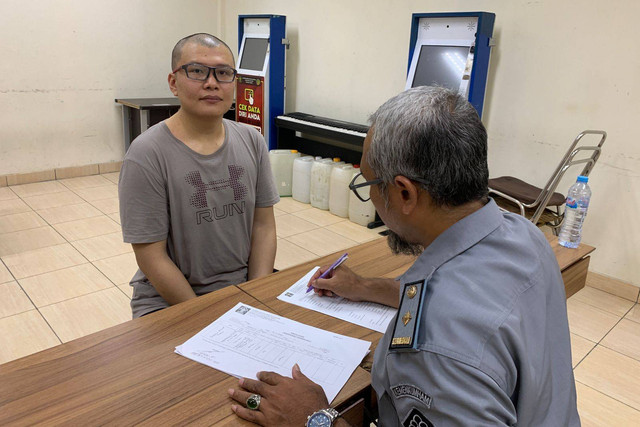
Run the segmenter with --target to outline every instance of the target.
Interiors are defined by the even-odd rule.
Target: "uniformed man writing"
[[[485,129],[472,106],[458,94],[442,88],[422,87],[405,91],[383,104],[372,117],[372,126],[364,142],[361,169],[377,212],[391,231],[388,242],[394,252],[420,255],[411,268],[397,280],[362,278],[341,265],[329,279],[317,279],[327,267],[321,268],[311,282],[322,295],[336,294],[354,300],[374,301],[400,308],[376,349],[371,381],[378,397],[379,426],[514,426],[579,426],[564,288],[556,258],[542,233],[522,216],[501,212],[487,194],[487,138]],[[257,380],[241,379],[237,390],[230,390],[231,397],[242,404],[232,406],[238,416],[262,425],[348,425],[330,408],[322,390],[294,366],[291,379],[272,373],[260,373]],[[243,407],[251,393],[261,396],[257,411]]]

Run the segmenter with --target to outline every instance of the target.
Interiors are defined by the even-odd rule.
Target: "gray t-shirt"
[[[377,348],[372,369],[372,384],[377,393],[381,426],[498,426],[579,426],[580,422],[577,410],[564,286],[556,258],[544,235],[531,223],[519,215],[500,212],[492,199],[487,205],[453,225],[428,246],[414,264],[400,279],[403,284],[400,309]],[[394,348],[394,341],[402,343],[402,335],[411,336],[411,331],[401,331],[405,324],[411,326],[410,312],[415,316],[416,311],[410,308],[412,294],[403,288],[414,283],[425,291],[421,312],[417,319],[417,331],[414,348]]]
[[[128,243],[150,243],[166,239],[168,255],[181,271],[198,296],[230,285],[246,282],[253,220],[256,207],[270,207],[279,201],[269,162],[267,146],[259,132],[249,126],[223,119],[225,134],[223,145],[212,155],[202,155],[192,150],[174,136],[164,122],[157,124],[136,138],[126,154],[120,174],[119,188],[120,214],[124,241]],[[130,282],[134,289],[131,305],[134,318],[169,305],[159,294],[139,269]]]

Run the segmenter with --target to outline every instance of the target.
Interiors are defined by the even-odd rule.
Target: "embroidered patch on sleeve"
[[[415,386],[408,384],[401,384],[391,387],[391,389],[396,399],[403,397],[409,397],[417,400],[423,403],[427,408],[431,408],[432,398],[421,390]]]
[[[408,417],[404,420],[403,425],[405,427],[434,427],[433,423],[431,423],[417,408],[413,408]]]

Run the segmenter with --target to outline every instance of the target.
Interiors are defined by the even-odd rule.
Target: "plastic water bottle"
[[[577,248],[581,240],[582,226],[587,213],[591,195],[591,190],[588,184],[588,177],[584,176],[578,176],[577,181],[569,190],[566,201],[564,217],[564,221],[561,228],[558,239],[560,245],[569,248]]]

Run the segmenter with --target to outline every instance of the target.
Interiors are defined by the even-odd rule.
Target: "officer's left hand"
[[[241,405],[232,405],[232,410],[241,418],[263,426],[303,426],[307,422],[307,417],[318,410],[328,408],[329,404],[322,388],[303,375],[296,363],[292,369],[292,378],[285,377],[273,372],[258,372],[258,381],[245,378],[239,380],[240,389],[229,389],[229,395]],[[250,410],[245,407],[247,399],[254,393],[261,396],[261,401],[258,410]]]

